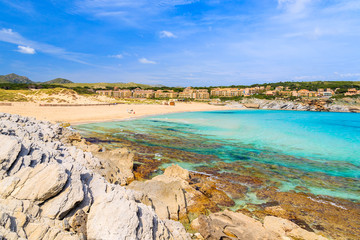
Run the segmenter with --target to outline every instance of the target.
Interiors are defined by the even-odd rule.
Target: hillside
[[[353,88],[360,88],[360,81],[314,81],[310,82],[281,82],[265,84],[255,84],[259,86],[270,85],[273,87],[281,86],[288,87],[292,90],[299,89],[307,89],[313,91],[315,91],[320,88],[326,89],[324,88],[329,88],[333,89],[338,88],[344,89]]]
[[[111,88],[111,89],[115,87],[122,88],[135,88],[137,87],[145,89],[146,88],[151,88],[154,86],[144,84],[140,84],[131,82],[129,83],[71,83],[61,84],[65,87],[72,88],[78,87],[87,88],[102,89]]]
[[[211,86],[212,89],[213,87],[228,88],[226,87],[242,88],[260,86],[265,86],[269,85],[273,88],[277,87],[278,86],[289,87],[290,90],[294,90],[305,89],[312,91],[315,91],[320,88],[326,89],[327,88],[335,89],[338,88],[342,89],[355,88],[359,89],[360,87],[360,81],[325,81],[295,82],[286,81],[284,82],[266,83],[262,84],[242,85],[220,86]]]
[[[18,74],[10,73],[12,74],[4,75],[0,75],[0,83],[23,83],[27,84],[32,83],[34,82],[30,80],[30,79],[24,76],[16,75]]]
[[[61,78],[57,78],[49,81],[43,82],[46,84],[64,84],[73,83],[73,82],[67,79]]]

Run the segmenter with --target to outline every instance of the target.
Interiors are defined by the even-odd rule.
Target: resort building
[[[177,98],[179,94],[173,90],[157,90],[155,93],[155,98]]]
[[[325,89],[327,90],[322,89],[318,89],[317,92],[317,96],[320,97],[330,97],[334,95],[334,91],[330,88]]]
[[[296,97],[300,96],[299,95],[297,91],[291,91],[291,96]]]
[[[123,89],[119,90],[113,91],[113,97],[118,98],[131,98],[132,96],[132,91],[127,89]]]
[[[229,97],[242,96],[244,92],[244,89],[234,88],[214,88],[216,89],[212,89],[210,95],[212,96],[225,97]]]
[[[111,97],[112,96],[112,92],[114,91],[111,90],[100,90],[96,91],[96,93],[102,96],[106,96]]]
[[[360,96],[360,90],[354,89],[356,88],[350,88],[352,89],[348,89],[348,90],[345,94],[345,96],[349,96],[358,95],[359,94]]]
[[[279,92],[284,90],[284,87],[283,86],[279,86],[275,88],[275,91]]]
[[[183,92],[179,93],[179,98],[188,99],[209,99],[210,95],[207,89],[194,89],[190,87],[186,87]]]
[[[138,88],[133,91],[133,97],[136,98],[152,98],[156,95],[155,94],[154,90],[143,90],[139,88]]]
[[[269,91],[271,90],[265,92],[267,93],[264,93],[268,96],[272,96],[276,95],[276,91]]]
[[[317,96],[317,92],[315,91],[310,91],[306,89],[302,89],[298,91],[298,96],[301,97],[315,97]]]

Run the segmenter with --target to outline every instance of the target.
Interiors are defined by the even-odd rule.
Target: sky
[[[360,0],[182,0],[36,0],[0,0],[0,75],[12,73],[26,76],[35,81],[45,81],[60,77],[77,82],[134,82],[148,84],[162,84],[168,86],[202,86],[237,85],[285,81],[347,80],[360,80]]]

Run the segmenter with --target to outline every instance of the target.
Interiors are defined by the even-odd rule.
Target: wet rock
[[[360,215],[360,207],[356,204],[349,201],[326,197],[316,196],[307,193],[285,192],[281,192],[274,188],[268,188],[257,192],[257,196],[263,199],[270,199],[279,202],[279,211],[275,211],[267,209],[269,214],[280,217],[283,217],[293,221],[299,224],[304,228],[309,230],[313,229],[315,233],[321,233],[325,236],[335,239],[356,239],[360,234],[360,229],[356,226],[360,226],[360,221],[357,220]],[[353,221],[349,221],[348,219],[354,219]]]
[[[164,174],[165,176],[174,177],[178,177],[184,180],[188,180],[190,179],[190,175],[188,170],[182,168],[177,165],[173,164],[165,169]]]
[[[245,239],[249,240],[262,239],[279,239],[279,235],[271,231],[267,231],[260,222],[253,219],[240,213],[236,213],[225,210],[227,211],[211,214],[209,216],[201,215],[197,220],[193,220],[197,223],[190,225],[193,227],[206,239]]]
[[[325,240],[328,239],[324,237],[316,234],[313,232],[306,231],[305,229],[299,227],[299,226],[292,222],[288,220],[276,217],[268,216],[264,218],[264,225],[265,229],[278,233],[281,236],[286,236],[290,237],[294,239],[315,240]]]

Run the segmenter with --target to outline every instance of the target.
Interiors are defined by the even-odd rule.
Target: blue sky
[[[360,80],[360,0],[354,0],[226,0],[96,0],[41,0],[36,1],[22,0],[0,0],[0,74],[15,73],[26,76],[35,81],[45,81],[58,77],[66,78],[76,82],[135,82],[149,84],[162,84],[170,86],[199,86],[245,84],[284,81],[342,80]]]

